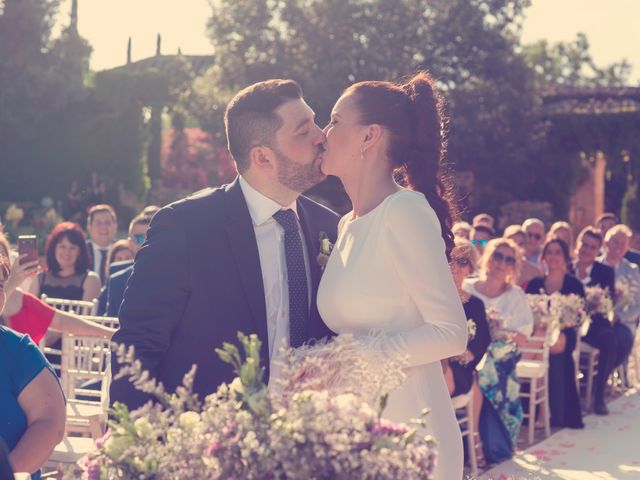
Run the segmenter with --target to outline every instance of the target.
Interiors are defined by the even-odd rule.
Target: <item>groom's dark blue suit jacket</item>
[[[198,366],[193,390],[202,397],[215,391],[219,384],[233,379],[232,367],[220,360],[214,350],[226,342],[237,344],[237,332],[256,333],[262,342],[261,359],[268,377],[269,369],[266,306],[258,248],[251,218],[237,178],[232,184],[216,189],[209,189],[165,207],[154,216],[147,234],[147,240],[138,253],[119,314],[120,328],[112,337],[116,344],[133,345],[141,364],[171,392],[180,385],[184,376],[194,364]],[[307,332],[309,339],[333,335],[320,318],[316,305],[316,296],[321,273],[316,257],[320,249],[320,233],[325,232],[333,243],[336,239],[338,218],[335,213],[305,197],[298,198],[297,208],[308,251],[312,283],[310,319]],[[110,402],[122,402],[135,409],[151,398],[137,391],[126,378],[112,381]],[[114,378],[119,368],[113,355],[112,370]]]

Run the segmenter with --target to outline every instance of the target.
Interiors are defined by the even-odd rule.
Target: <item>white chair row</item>
[[[105,430],[109,401],[108,394],[111,377],[110,370],[110,340],[98,337],[79,336],[63,333],[60,350],[55,351],[41,344],[41,348],[44,353],[51,353],[60,355],[59,369],[62,388],[67,400],[67,411],[66,434],[64,440],[55,447],[44,468],[55,469],[61,464],[74,464],[85,454],[95,449],[94,440],[102,436]],[[43,296],[44,301],[55,308],[77,314],[83,318],[113,328],[118,328],[118,318],[95,316],[97,303],[49,298]],[[83,388],[83,384],[93,381],[100,386],[96,389]]]

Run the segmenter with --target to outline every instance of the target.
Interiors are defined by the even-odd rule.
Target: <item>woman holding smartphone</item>
[[[46,271],[35,278],[30,287],[30,292],[39,297],[44,294],[52,298],[56,298],[91,301],[98,297],[101,286],[100,279],[96,273],[89,270],[90,264],[85,235],[79,225],[71,222],[63,222],[55,227],[48,237],[45,249]]]

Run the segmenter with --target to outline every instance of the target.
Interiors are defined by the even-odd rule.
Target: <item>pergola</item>
[[[595,218],[605,210],[605,204],[611,209],[616,209],[629,183],[634,181],[634,176],[640,169],[640,87],[571,87],[561,86],[548,89],[544,92],[542,111],[544,119],[551,123],[550,142],[552,147],[562,151],[572,158],[578,158],[588,174],[585,180],[573,194],[570,205],[569,220],[577,230],[594,222]]]

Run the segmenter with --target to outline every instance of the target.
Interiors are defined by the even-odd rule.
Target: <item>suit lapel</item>
[[[264,289],[258,248],[252,221],[237,178],[236,180],[225,189],[225,204],[228,222],[226,228],[226,233],[240,276],[245,296],[252,314],[255,331],[261,341],[261,356],[267,371],[269,366],[268,339]]]

